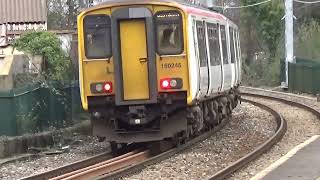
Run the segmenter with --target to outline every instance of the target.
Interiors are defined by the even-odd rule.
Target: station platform
[[[318,135],[312,137],[305,142],[297,146],[277,161],[264,170],[259,173],[250,180],[311,180],[320,180],[320,136]]]

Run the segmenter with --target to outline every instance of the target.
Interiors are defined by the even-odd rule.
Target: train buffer
[[[297,146],[290,151],[284,156],[272,164],[267,168],[259,173],[254,177],[250,180],[259,180],[257,179],[266,180],[320,180],[320,134],[312,137],[303,143]]]

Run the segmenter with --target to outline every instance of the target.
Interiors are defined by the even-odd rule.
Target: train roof
[[[107,0],[95,6],[85,10],[84,12],[90,11],[96,9],[102,8],[106,6],[114,5],[118,5],[137,4],[156,4],[173,6],[177,7],[181,9],[187,13],[204,16],[207,17],[215,18],[227,21],[231,21],[223,15],[214,11],[212,11],[203,7],[202,7],[188,3],[182,0]]]

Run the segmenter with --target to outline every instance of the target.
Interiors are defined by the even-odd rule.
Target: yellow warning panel
[[[124,100],[146,100],[150,98],[149,92],[148,69],[147,48],[146,29],[145,20],[136,19],[138,20],[125,20],[120,22],[121,53],[122,63],[123,84]]]

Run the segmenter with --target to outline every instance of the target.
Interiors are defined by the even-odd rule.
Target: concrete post
[[[293,0],[285,0],[285,46],[286,52],[285,69],[285,73],[286,79],[282,86],[285,88],[288,88],[289,82],[288,71],[289,71],[288,67],[288,63],[294,63],[294,52],[293,33]]]

